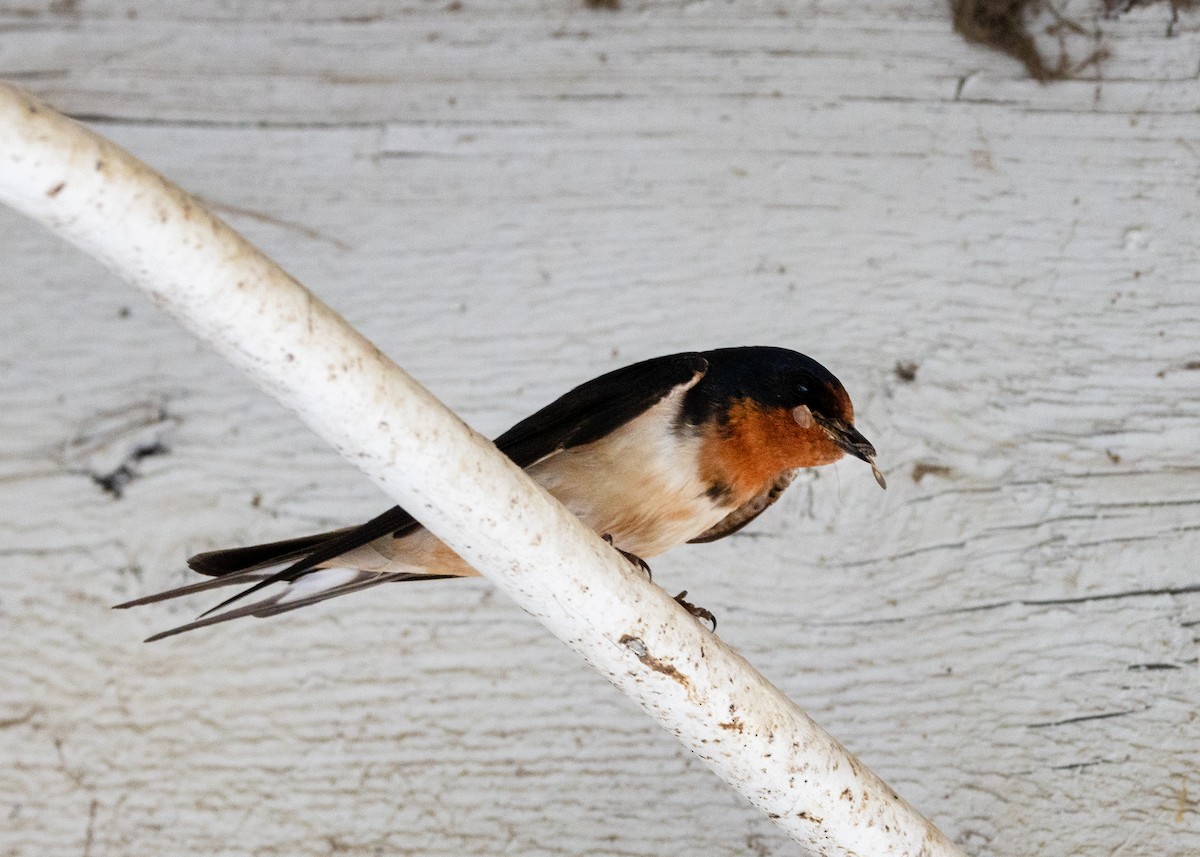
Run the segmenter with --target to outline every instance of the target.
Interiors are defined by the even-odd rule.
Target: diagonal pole
[[[737,654],[686,613],[477,434],[323,303],[189,195],[112,143],[16,89],[0,83],[0,199],[91,254],[119,276],[148,293],[156,304],[254,379],[484,575],[591,664],[812,854],[828,857],[962,857],[958,848]]]

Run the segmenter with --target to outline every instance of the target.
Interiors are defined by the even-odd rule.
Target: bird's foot
[[[715,632],[717,625],[717,621],[715,615],[710,611],[702,607],[697,606],[685,600],[688,591],[685,590],[676,595],[674,600],[678,603],[694,617],[705,620],[711,624],[711,630]]]
[[[648,579],[652,581],[652,572],[645,560],[635,554],[623,550],[615,545],[611,534],[603,534],[602,539],[624,557],[628,561],[633,565],[645,573]]]

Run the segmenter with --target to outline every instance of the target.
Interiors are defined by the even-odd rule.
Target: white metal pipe
[[[587,660],[810,852],[831,857],[951,857],[962,852],[733,651],[624,560],[323,303],[190,196],[120,148],[18,90],[0,84],[0,199],[74,243],[151,296],[152,300],[257,381],[495,584]]]

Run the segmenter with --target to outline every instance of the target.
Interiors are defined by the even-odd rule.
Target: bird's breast
[[[702,427],[699,454],[704,479],[710,483],[727,486],[732,503],[739,506],[768,489],[782,473],[800,467],[810,467],[830,463],[841,457],[842,453],[820,430],[804,431],[786,408],[766,408],[749,399],[731,403],[722,422],[711,422]]]

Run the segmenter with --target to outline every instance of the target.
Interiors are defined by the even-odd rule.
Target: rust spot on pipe
[[[672,664],[656,657],[650,653],[641,639],[625,633],[618,642],[632,651],[642,664],[670,678],[680,684],[688,693],[690,698],[694,695],[690,680]]]

